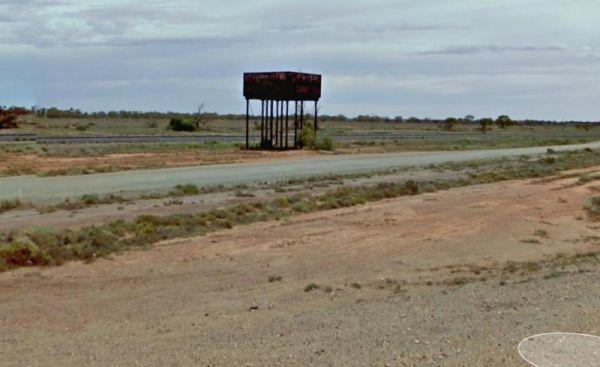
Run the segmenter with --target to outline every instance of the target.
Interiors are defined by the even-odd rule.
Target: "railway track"
[[[32,133],[22,133],[18,134],[0,134],[0,142],[32,142],[40,144],[101,144],[124,143],[245,143],[245,136],[229,134],[211,135],[79,135],[57,136],[45,136]],[[476,133],[461,132],[461,134],[455,134],[444,132],[430,132],[425,134],[418,132],[406,131],[402,132],[370,133],[342,134],[329,135],[336,141],[364,141],[397,140],[440,140],[449,141],[472,140],[484,140],[489,139],[493,137]],[[256,135],[249,138],[252,143],[256,143],[260,140],[260,136]],[[562,134],[559,138],[579,138],[579,135],[567,136]],[[507,139],[515,138],[506,135]],[[499,139],[496,135],[493,139]]]
[[[134,135],[98,135],[62,136],[42,136],[35,134],[22,133],[24,134],[0,134],[0,142],[35,142],[39,144],[100,144],[123,143],[150,143],[154,142],[175,143],[238,143],[245,142],[245,135]],[[413,134],[382,133],[378,134],[336,134],[331,136],[334,140],[343,141],[366,141],[415,138]],[[261,137],[257,135],[249,137],[252,142],[258,142]],[[421,137],[425,139],[426,135],[416,136],[417,138]]]

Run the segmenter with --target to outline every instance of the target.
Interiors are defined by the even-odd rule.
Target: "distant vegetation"
[[[513,123],[513,122],[509,116],[505,115],[500,115],[496,120],[496,122],[499,127],[504,129],[505,128],[512,125]]]
[[[480,129],[484,134],[491,129],[491,125],[494,123],[493,119],[489,118],[483,118],[479,120],[480,125]]]
[[[0,106],[0,129],[9,129],[18,127],[17,120],[18,116],[27,114],[28,113],[25,109],[16,107],[6,108]]]
[[[165,119],[169,120],[175,118],[197,120],[201,126],[207,121],[216,120],[245,120],[245,114],[220,114],[212,112],[205,112],[202,104],[198,112],[186,113],[168,111],[164,112],[152,111],[104,111],[88,112],[77,109],[59,109],[55,107],[47,108],[23,109],[38,116],[52,119],[65,118],[132,119]],[[410,117],[406,118],[402,116],[391,117],[375,115],[359,115],[355,117],[348,117],[342,114],[334,115],[320,115],[321,121],[337,121],[385,123],[439,123],[449,127],[458,124],[481,124],[482,119],[487,121],[486,117],[478,119],[471,115],[459,118],[453,117],[442,119]],[[563,121],[526,119],[522,120],[512,120],[508,115],[500,115],[494,122],[501,128],[505,128],[513,124],[527,125],[532,124],[555,124],[559,123],[570,124],[579,124],[582,129],[594,124],[600,124],[600,121]],[[305,119],[310,120],[312,116],[308,113]],[[22,109],[18,107],[11,107],[11,109]],[[252,116],[253,120],[260,116]]]
[[[450,117],[445,120],[445,128],[449,131],[455,130],[454,129],[454,128],[459,122],[458,118]]]

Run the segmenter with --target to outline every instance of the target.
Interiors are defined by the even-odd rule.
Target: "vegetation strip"
[[[534,161],[522,160],[502,162],[497,170],[471,173],[468,177],[458,179],[416,182],[411,180],[401,183],[394,182],[382,183],[372,186],[344,186],[319,195],[292,195],[262,202],[246,203],[190,214],[177,214],[164,217],[149,215],[142,215],[132,221],[117,220],[111,223],[74,230],[54,231],[39,229],[22,232],[10,232],[3,235],[0,244],[0,271],[22,266],[41,265],[58,265],[68,260],[80,259],[91,260],[130,248],[143,247],[167,239],[202,234],[239,225],[282,218],[301,213],[307,213],[353,206],[389,198],[432,192],[471,185],[495,182],[504,180],[543,177],[555,174],[562,170],[588,167],[600,164],[600,154],[592,149],[576,152],[568,152],[540,158]]]

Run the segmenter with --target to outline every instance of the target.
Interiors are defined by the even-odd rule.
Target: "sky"
[[[472,114],[479,118],[507,114],[516,118],[600,121],[600,0],[301,0],[167,0],[0,0],[0,104],[97,110],[192,111],[202,102],[210,112],[243,113],[242,74],[248,71],[303,71],[323,74],[321,113],[354,116],[358,114],[439,118]]]

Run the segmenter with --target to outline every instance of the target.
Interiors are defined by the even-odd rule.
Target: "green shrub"
[[[281,208],[285,208],[290,207],[290,203],[287,197],[276,197],[278,198],[274,199],[274,203],[277,207]]]
[[[326,136],[319,140],[319,141],[317,145],[318,149],[329,151],[334,151],[335,148],[333,139],[329,136]]]
[[[77,131],[84,131],[88,130],[91,126],[90,124],[76,124],[75,127]]]
[[[22,206],[24,204],[18,199],[7,199],[9,200],[4,200],[0,201],[0,213],[16,209]]]
[[[412,195],[416,195],[420,193],[420,187],[418,182],[411,180],[409,180],[405,182],[404,187],[405,189],[407,194]]]
[[[91,259],[105,255],[115,251],[117,248],[118,237],[112,233],[106,230],[92,227],[82,234],[79,240],[79,245],[76,252],[79,258],[84,259]]]
[[[501,115],[496,119],[496,123],[499,127],[503,129],[509,126],[513,125],[513,122],[509,116],[505,115]]]
[[[491,126],[494,122],[494,120],[490,118],[483,118],[479,120],[480,126],[480,132],[481,130],[484,134],[491,129]]]
[[[309,283],[304,289],[305,292],[310,292],[319,288],[319,286],[318,285],[314,283]]]
[[[98,195],[92,194],[86,194],[81,197],[81,202],[82,202],[86,205],[96,205],[100,203],[100,199]]]
[[[546,164],[552,164],[556,163],[556,158],[552,156],[547,156],[549,157],[544,157],[539,160],[539,162]]]
[[[13,267],[16,266],[22,266],[43,265],[49,263],[51,259],[41,251],[39,247],[28,238],[19,238],[8,244],[0,244],[0,258],[5,266]]]
[[[454,130],[454,127],[458,124],[459,120],[453,117],[450,117],[446,119],[444,123],[444,126],[446,130],[450,131]]]
[[[294,212],[303,213],[307,213],[313,210],[313,206],[308,202],[304,201],[300,201],[300,202],[295,203],[292,205],[292,209]]]
[[[185,196],[198,195],[200,192],[199,188],[196,185],[192,184],[184,184],[182,185],[177,185],[171,190],[169,194],[173,196]]]
[[[172,118],[169,123],[168,129],[175,131],[186,131],[191,132],[195,131],[199,128],[198,127],[195,121],[190,119],[182,118]]]
[[[300,131],[298,137],[298,143],[300,148],[305,148],[303,147],[311,148],[315,148],[316,146],[316,135],[313,126],[309,124],[306,124]]]

